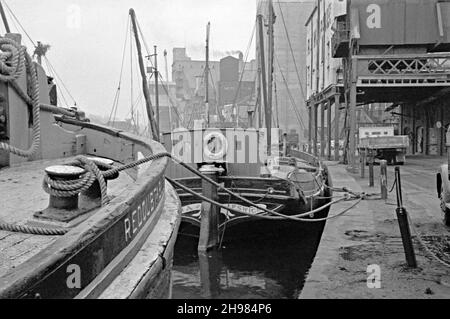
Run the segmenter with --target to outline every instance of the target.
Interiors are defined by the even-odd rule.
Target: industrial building
[[[158,84],[158,91],[156,91],[156,86],[153,81],[149,86],[150,100],[155,101],[156,97],[156,93],[158,93],[159,105],[159,127],[161,132],[164,133],[171,132],[175,128],[179,127],[182,120],[179,109],[182,105],[176,97],[176,87],[175,83],[171,82],[163,82]]]
[[[309,118],[306,105],[307,95],[306,80],[306,56],[307,52],[306,45],[307,32],[304,26],[315,4],[316,0],[282,0],[280,1],[275,1],[273,5],[275,17],[274,32],[274,91],[272,103],[274,111],[274,122],[285,132],[292,133],[298,135],[301,143],[306,143],[308,135],[308,124]],[[258,12],[267,18],[268,10],[268,1],[258,1]],[[268,36],[265,34],[265,55],[268,59]],[[257,51],[259,46],[259,40],[257,40]],[[255,38],[259,39],[259,35]]]
[[[308,30],[308,56],[307,60],[308,90],[308,106],[311,119],[309,126],[309,139],[310,151],[315,154],[324,154],[325,140],[337,142],[342,138],[340,130],[344,129],[345,143],[350,166],[354,168],[356,164],[355,156],[358,142],[358,112],[368,110],[369,105],[377,105],[384,108],[384,113],[396,119],[398,133],[410,136],[411,154],[442,155],[445,151],[445,131],[450,123],[449,101],[450,93],[450,1],[426,0],[408,1],[318,0],[309,20],[306,25]],[[331,155],[331,143],[328,143],[328,154]],[[339,160],[339,154],[335,148],[334,156]],[[342,120],[335,121],[336,113]]]
[[[243,122],[239,123],[239,118],[245,121],[247,116],[247,111],[248,105],[255,104],[255,83],[257,76],[257,65],[255,60],[248,61],[244,61],[243,53],[239,52],[238,58],[231,56],[225,57],[219,61],[209,61],[210,74],[209,77],[209,113],[212,118],[212,122],[218,123],[233,119],[234,125],[243,125]],[[175,97],[184,107],[180,109],[183,114],[184,124],[188,127],[192,126],[195,120],[199,120],[204,119],[206,110],[205,105],[206,90],[205,83],[205,73],[206,61],[196,60],[192,60],[186,53],[186,48],[173,48],[173,54],[172,77],[175,84]],[[233,106],[230,110],[226,110],[224,116],[224,107],[229,105]]]

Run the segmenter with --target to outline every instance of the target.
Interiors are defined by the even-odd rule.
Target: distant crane
[[[210,38],[210,27],[211,25],[209,21],[207,25],[206,36],[206,55],[205,76],[205,85],[206,89],[205,98],[206,114],[207,124],[208,128],[210,123],[209,104],[209,75],[210,71],[209,64],[209,58]]]

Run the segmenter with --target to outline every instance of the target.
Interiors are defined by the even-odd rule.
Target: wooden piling
[[[366,156],[366,151],[365,149],[361,149],[360,157],[361,167],[360,171],[361,177],[362,178],[364,179],[365,178],[365,174]]]
[[[369,187],[374,187],[374,162],[373,151],[371,150],[369,150],[369,170]]]
[[[380,177],[381,195],[382,199],[387,200],[388,196],[387,183],[387,162],[386,160],[382,160],[380,166],[381,164],[380,173]]]
[[[219,243],[219,220],[220,208],[207,202],[202,202],[201,209],[201,222],[200,235],[198,247],[198,252],[205,252],[217,247]],[[214,201],[218,201],[218,191],[217,187],[204,180],[202,182],[202,195]],[[217,182],[219,175],[223,170],[212,165],[206,165],[200,169],[200,172]]]
[[[218,251],[215,250],[208,253],[204,252],[199,252],[198,255],[201,282],[202,286],[202,297],[209,299],[216,299],[220,294],[220,277],[221,273],[222,263],[221,257]]]

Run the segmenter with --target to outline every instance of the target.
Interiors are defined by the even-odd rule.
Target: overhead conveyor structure
[[[361,106],[377,103],[386,103],[385,111],[397,115],[399,135],[410,135],[411,154],[442,155],[445,151],[445,127],[450,121],[450,112],[446,112],[450,90],[450,2],[434,0],[406,1],[372,1],[352,0],[344,1],[318,0],[316,8],[307,23],[310,33],[308,41],[308,103],[311,116],[309,143],[311,153],[324,156],[325,145],[329,148],[328,154],[331,160],[331,141],[337,142],[345,140],[345,151],[350,168],[356,169],[356,150],[358,138],[358,116]],[[320,125],[319,115],[332,117],[331,106],[336,105],[334,113],[334,137],[331,125]],[[335,159],[340,160],[340,154],[335,149]]]

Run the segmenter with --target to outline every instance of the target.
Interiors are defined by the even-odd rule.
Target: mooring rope
[[[0,230],[19,233],[35,235],[50,236],[60,236],[65,235],[68,231],[67,229],[59,228],[50,228],[34,227],[22,225],[5,223],[4,222],[0,222]]]
[[[23,150],[6,143],[0,143],[0,148],[6,151],[21,157],[30,158],[34,156],[38,150],[41,142],[40,125],[40,112],[39,89],[36,69],[30,56],[26,51],[25,47],[11,39],[0,37],[0,81],[9,83],[23,100],[32,107],[33,123],[33,139],[32,144],[28,150]],[[122,171],[133,168],[154,160],[167,157],[213,185],[245,203],[274,216],[268,218],[282,218],[296,220],[302,220],[298,217],[306,215],[289,216],[264,208],[227,189],[174,157],[168,153],[159,153],[131,163],[102,172],[95,163],[83,156],[77,157],[74,164],[88,170],[74,181],[60,181],[52,179],[49,175],[44,176],[43,186],[44,190],[51,195],[59,197],[70,197],[87,190],[97,179],[100,185],[102,206],[108,203],[105,178],[110,177]],[[42,235],[62,235],[68,232],[64,229],[50,229],[0,223],[0,230],[3,230]],[[24,92],[17,82],[22,75],[25,69],[29,77],[28,90],[31,96]],[[313,215],[314,211],[307,213]],[[323,207],[317,211],[325,209]]]
[[[251,217],[262,219],[273,220],[286,220],[286,219],[303,222],[319,222],[324,221],[335,218],[341,216],[346,213],[353,208],[362,201],[362,198],[357,198],[345,199],[347,201],[356,199],[357,203],[351,206],[351,207],[336,215],[321,219],[305,219],[301,218],[320,212],[329,206],[332,206],[329,204],[325,205],[312,211],[311,211],[297,215],[286,215],[271,211],[274,216],[260,215],[253,214],[241,211],[237,209],[231,208],[216,201],[210,199],[201,194],[195,192],[178,182],[166,176],[166,178],[169,182],[175,186],[182,189],[187,192],[196,197],[211,204],[215,205],[225,210],[229,211],[233,213],[245,215]],[[335,203],[343,201],[344,199],[339,199],[341,200],[335,201]],[[264,210],[263,207],[258,207],[259,210]]]
[[[47,176],[44,179],[44,190],[50,194],[63,197],[72,196],[81,192],[89,188],[96,179],[100,182],[102,194],[102,205],[107,204],[106,189],[106,184],[104,184],[104,178],[110,177],[122,171],[136,167],[151,161],[167,157],[190,171],[201,178],[234,197],[253,207],[275,216],[261,216],[262,218],[274,220],[287,219],[298,221],[321,221],[336,218],[336,216],[319,220],[303,219],[300,217],[305,217],[321,211],[326,208],[332,205],[345,200],[348,201],[348,198],[342,198],[327,204],[319,208],[306,213],[291,216],[282,214],[258,205],[227,189],[223,186],[177,159],[166,152],[151,155],[137,161],[118,167],[112,168],[104,172],[100,172],[94,163],[83,156],[77,157],[75,162],[89,170],[77,180],[68,182],[66,181],[57,181],[53,180]],[[228,210],[233,212],[233,210],[194,192],[193,195],[197,196],[201,199]],[[188,192],[193,192],[179,183],[167,178],[171,183]],[[364,194],[357,195],[351,194],[355,197],[349,200],[364,200]],[[235,213],[246,214],[238,210],[234,210]],[[0,230],[9,230],[4,228],[0,223]],[[42,234],[46,234],[48,229],[43,229]],[[344,212],[346,212],[357,205],[355,205]],[[338,216],[342,216],[341,212]]]
[[[40,116],[39,93],[39,89],[37,77],[37,72],[30,55],[26,52],[26,48],[15,41],[8,38],[0,37],[0,81],[10,83],[17,93],[21,96],[25,96],[29,99],[32,106],[33,126],[33,139],[32,144],[28,150],[23,150],[4,142],[0,142],[0,148],[6,151],[21,157],[30,158],[37,152],[40,146]],[[28,90],[32,97],[30,97],[25,93],[23,91],[18,84],[17,81],[22,75],[25,69],[29,77],[28,86]]]

